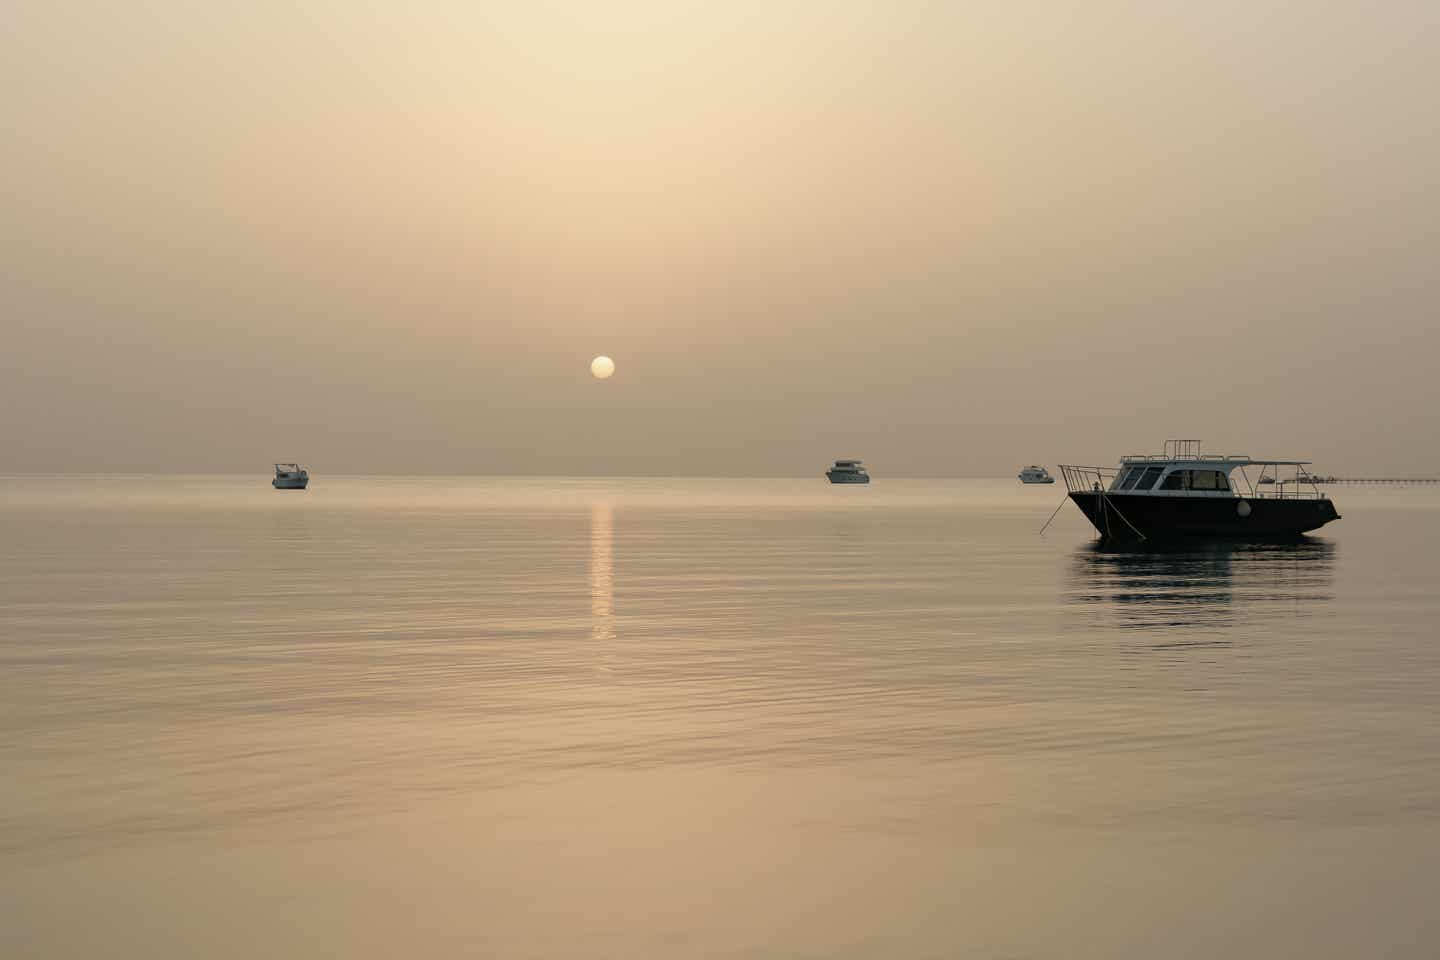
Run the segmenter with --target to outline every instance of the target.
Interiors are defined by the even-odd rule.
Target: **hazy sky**
[[[9,0],[0,7],[0,471],[267,471],[272,460],[301,458],[319,473],[404,472],[817,475],[833,457],[863,456],[879,475],[1006,475],[1025,462],[1107,462],[1183,435],[1232,452],[1312,457],[1333,472],[1437,473],[1440,211],[1440,2],[821,2],[674,0],[587,2],[88,2]],[[599,352],[618,361],[611,381],[592,381],[587,364]]]

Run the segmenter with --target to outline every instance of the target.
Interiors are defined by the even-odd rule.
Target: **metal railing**
[[[1260,468],[1261,474],[1253,484],[1244,466],[1238,468],[1237,472],[1248,489],[1244,491],[1238,490],[1232,473],[1231,485],[1237,494],[1256,499],[1329,499],[1328,495],[1321,490],[1312,476],[1299,464],[1283,464],[1294,468],[1294,474],[1288,478],[1278,477],[1280,464],[1259,462],[1246,465]],[[1268,475],[1274,482],[1267,485],[1260,484],[1259,480]]]
[[[1198,459],[1200,455],[1201,443],[1198,439],[1172,439],[1166,441],[1163,449],[1167,458],[1172,460],[1189,459]]]
[[[1174,462],[1178,461],[1203,463],[1214,462],[1243,461],[1254,461],[1247,455],[1230,455],[1208,454],[1182,457],[1173,457],[1166,455],[1125,455],[1120,458],[1122,464],[1162,462]]]
[[[1172,439],[1165,441],[1162,455],[1127,455],[1121,457],[1121,464],[1138,463],[1187,461],[1192,462],[1210,462],[1234,460],[1250,460],[1246,455],[1201,454],[1201,441],[1192,439]]]
[[[1097,490],[1106,491],[1118,474],[1118,468],[1093,467],[1060,464],[1060,468],[1068,492],[1091,492]]]

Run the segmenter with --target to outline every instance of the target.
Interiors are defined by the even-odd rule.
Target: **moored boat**
[[[836,460],[831,468],[825,474],[832,484],[867,484],[871,481],[862,461],[851,459]]]
[[[1317,488],[1305,469],[1309,461],[1252,458],[1240,455],[1201,455],[1199,441],[1167,441],[1162,456],[1122,456],[1118,469],[1061,465],[1069,496],[1106,540],[1158,540],[1189,537],[1232,539],[1292,538],[1341,518],[1329,497]],[[1281,479],[1262,489],[1248,480],[1247,468],[1259,468],[1261,476],[1277,477],[1283,467],[1293,471],[1293,479]]]
[[[1056,481],[1044,466],[1030,465],[1022,469],[1018,475],[1019,480],[1026,484],[1052,484]]]
[[[276,489],[306,489],[309,478],[308,470],[296,463],[276,463],[275,468],[275,474],[272,484]]]

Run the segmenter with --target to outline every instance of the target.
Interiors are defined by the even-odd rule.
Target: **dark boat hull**
[[[1109,540],[1157,540],[1195,538],[1250,540],[1289,538],[1314,530],[1340,517],[1330,499],[1292,499],[1174,496],[1081,491],[1068,494],[1102,536]]]

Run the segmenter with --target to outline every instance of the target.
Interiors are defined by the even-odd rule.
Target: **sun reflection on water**
[[[608,502],[599,501],[592,504],[590,523],[590,546],[591,634],[592,640],[609,642],[615,640],[614,615],[613,526],[613,506]]]

